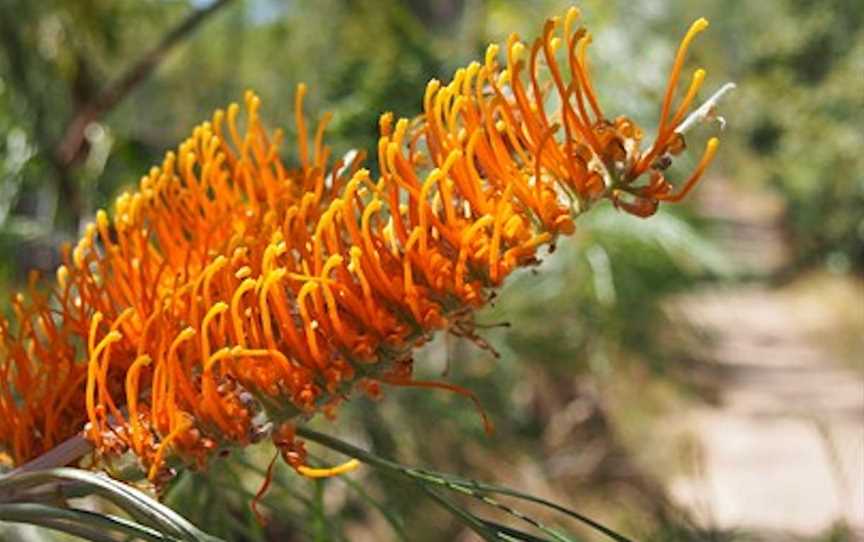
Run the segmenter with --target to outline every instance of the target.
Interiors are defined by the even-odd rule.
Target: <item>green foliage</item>
[[[565,245],[550,263],[554,265],[547,278],[545,267],[539,276],[522,276],[505,294],[505,300],[495,314],[519,323],[506,337],[519,359],[564,363],[558,369],[564,375],[580,368],[606,373],[613,368],[605,365],[623,353],[657,361],[658,369],[669,359],[669,351],[651,351],[660,346],[657,338],[669,322],[658,303],[664,297],[690,288],[696,279],[729,274],[731,270],[714,247],[697,233],[687,222],[672,214],[663,212],[646,222],[618,213],[609,207],[595,210],[581,222],[582,232],[577,240],[578,250]],[[559,323],[555,326],[548,326],[549,319]],[[573,368],[572,360],[583,360]]]
[[[864,95],[861,91],[861,76],[864,66],[864,21],[859,3],[854,0],[835,0],[817,3],[788,0],[773,0],[766,2],[736,2],[717,11],[719,22],[730,36],[725,64],[738,82],[741,91],[733,122],[736,147],[727,159],[736,178],[773,187],[786,201],[788,224],[798,262],[805,265],[826,261],[833,270],[843,271],[864,266],[864,157],[861,152],[862,138],[861,127],[864,123]]]
[[[97,541],[112,540],[117,534],[149,542],[219,542],[219,540],[201,531],[173,510],[132,487],[101,474],[70,468],[13,472],[0,477],[0,521],[33,524]],[[69,499],[78,499],[89,496],[98,496],[125,513],[129,518],[79,508],[69,503]]]

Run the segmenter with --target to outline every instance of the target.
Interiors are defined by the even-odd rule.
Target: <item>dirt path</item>
[[[741,528],[767,534],[766,540],[788,540],[790,535],[808,538],[824,532],[835,522],[844,521],[864,540],[864,284],[858,279],[825,273],[803,277],[779,289],[760,285],[744,285],[689,295],[675,304],[675,309],[706,334],[709,347],[698,356],[715,363],[711,375],[719,400],[716,407],[702,406],[683,415],[683,427],[696,440],[693,474],[674,480],[669,490],[703,522],[723,528]],[[724,236],[729,254],[752,271],[767,271],[783,262],[784,250],[771,203],[755,199],[745,208],[712,208],[727,218],[730,225]]]

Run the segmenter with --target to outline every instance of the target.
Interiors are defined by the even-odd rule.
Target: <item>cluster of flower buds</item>
[[[0,323],[0,444],[20,463],[82,431],[103,455],[133,451],[153,481],[167,475],[170,464],[203,465],[218,450],[255,441],[268,431],[287,462],[307,473],[303,448],[294,438],[294,422],[321,411],[329,414],[354,391],[378,395],[382,384],[439,387],[466,392],[452,385],[412,381],[412,352],[439,329],[473,337],[472,314],[515,268],[537,263],[537,249],[574,230],[574,219],[603,198],[638,217],[654,214],[660,201],[676,201],[691,189],[715,154],[717,139],[711,139],[694,173],[676,193],[664,175],[672,156],[684,147],[680,126],[706,74],[699,69],[677,107],[672,107],[686,51],[693,37],[708,25],[703,19],[694,23],[680,46],[662,105],[656,141],[642,150],[642,130],[628,117],[607,118],[599,105],[585,55],[592,36],[577,24],[579,12],[572,8],[563,19],[550,19],[531,46],[512,36],[503,47],[490,45],[483,61],[458,70],[449,84],[429,82],[419,117],[397,119],[388,113],[381,116],[376,175],[363,168],[360,152],[335,161],[323,141],[328,116],[310,134],[303,113],[303,86],[296,97],[297,168],[286,167],[280,159],[281,131],[267,132],[259,118],[259,97],[248,91],[243,116],[237,103],[219,111],[142,179],[137,191],[119,196],[112,214],[100,211],[75,248],[65,252],[53,293],[15,297],[16,324]]]

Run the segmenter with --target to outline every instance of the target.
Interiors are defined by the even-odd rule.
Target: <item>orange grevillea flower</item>
[[[0,443],[20,463],[83,431],[103,454],[133,450],[154,480],[167,471],[169,462],[203,465],[214,452],[228,445],[244,445],[263,436],[265,423],[286,460],[305,472],[303,446],[295,442],[292,425],[298,418],[331,410],[357,388],[377,395],[381,383],[465,390],[442,383],[415,382],[411,378],[412,351],[440,329],[473,338],[472,314],[516,267],[536,264],[538,248],[574,231],[574,219],[603,198],[639,217],[653,214],[661,201],[677,201],[692,188],[716,153],[717,139],[711,139],[697,168],[676,190],[663,173],[684,144],[679,128],[706,75],[697,69],[687,90],[673,108],[685,54],[693,37],[708,25],[700,18],[682,41],[662,105],[656,141],[643,150],[641,129],[629,118],[605,116],[590,76],[586,52],[592,37],[577,24],[578,11],[572,8],[563,19],[549,19],[540,38],[528,46],[513,35],[504,46],[490,45],[483,61],[458,70],[449,84],[431,81],[423,98],[423,113],[412,119],[381,116],[376,175],[362,168],[362,154],[335,161],[322,139],[329,116],[308,128],[302,109],[304,86],[296,97],[298,167],[288,167],[279,159],[282,132],[267,132],[259,116],[260,98],[247,92],[243,117],[236,103],[217,113],[140,181],[139,190],[119,196],[111,215],[101,210],[76,247],[66,252],[50,297],[35,291],[12,300],[17,322],[0,325]]]

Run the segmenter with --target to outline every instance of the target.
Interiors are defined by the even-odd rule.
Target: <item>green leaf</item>
[[[164,534],[150,527],[126,519],[84,510],[57,507],[43,504],[29,503],[9,503],[0,505],[0,521],[25,523],[42,526],[56,530],[88,537],[92,540],[100,541],[112,539],[99,533],[112,532],[132,536],[138,539],[150,542],[181,542],[179,538]]]
[[[71,482],[75,496],[98,495],[108,500],[142,522],[180,540],[192,542],[213,542],[217,539],[203,532],[171,509],[132,487],[101,474],[70,468],[57,468],[44,470],[20,472],[0,477],[0,495],[4,495],[6,502],[27,497],[27,492],[41,488],[57,496],[68,497],[63,486]]]

